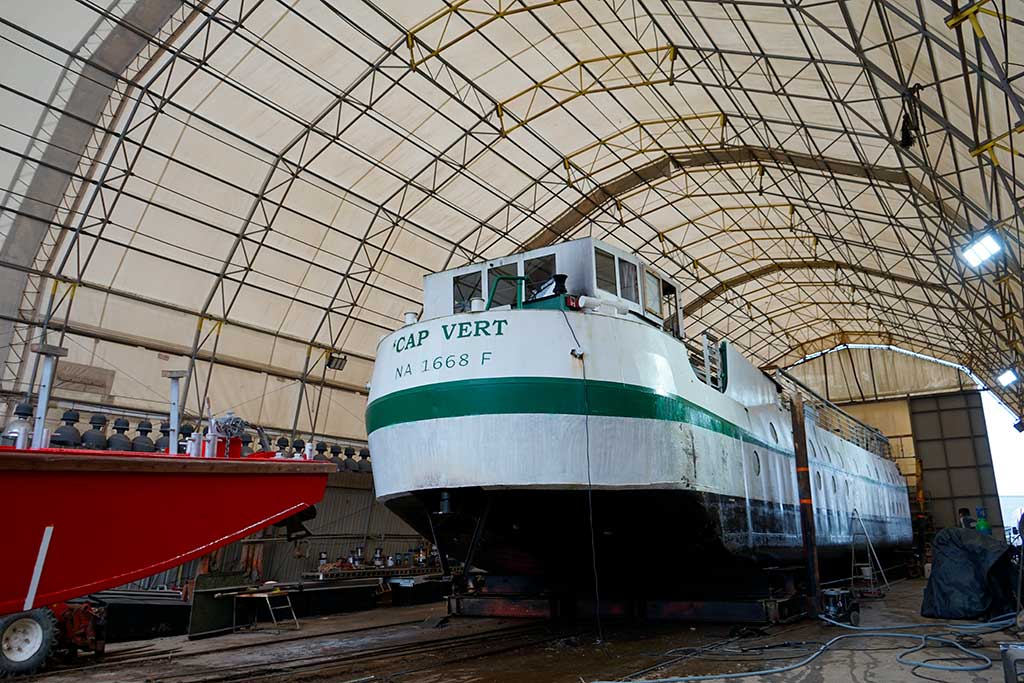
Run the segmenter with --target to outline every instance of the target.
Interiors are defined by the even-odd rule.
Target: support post
[[[170,404],[169,417],[170,431],[168,449],[168,453],[172,455],[177,454],[180,422],[180,380],[187,375],[187,371],[183,370],[163,370],[162,376],[170,379]]]
[[[68,355],[68,349],[61,347],[43,343],[32,343],[29,349],[43,357],[42,374],[40,382],[34,422],[31,447],[36,449],[44,447],[45,420],[56,367],[57,359]]]
[[[820,609],[819,598],[820,582],[813,500],[813,492],[810,474],[805,420],[806,416],[802,396],[794,391],[791,395],[791,406],[793,434],[803,549],[805,561],[807,589],[807,610],[809,615],[817,615]]]

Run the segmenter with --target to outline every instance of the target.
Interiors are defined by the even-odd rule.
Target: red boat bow
[[[192,560],[284,519],[318,502],[323,497],[328,475],[336,466],[318,462],[260,459],[194,458],[161,454],[66,450],[19,450],[0,447],[0,504],[9,522],[5,531],[8,551],[0,565],[0,615],[48,605],[133,581]]]

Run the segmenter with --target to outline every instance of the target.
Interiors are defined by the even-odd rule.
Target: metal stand
[[[165,370],[161,373],[164,378],[169,378],[171,383],[170,394],[169,427],[170,426],[168,449],[169,454],[177,454],[179,434],[180,418],[180,379],[187,375],[187,371],[181,370]]]
[[[40,381],[37,405],[35,414],[31,448],[39,449],[47,446],[46,439],[45,420],[56,367],[57,359],[66,356],[69,351],[65,348],[48,344],[33,343],[30,347],[31,351],[35,352],[43,357],[42,373]]]
[[[851,514],[851,588],[857,591],[861,595],[881,595],[875,577],[877,571],[881,576],[886,589],[890,587],[883,568],[872,543],[866,527],[858,511],[854,509]],[[858,562],[857,553],[858,538],[863,537],[868,552],[867,557],[867,562]],[[862,582],[858,588],[858,580]]]
[[[1018,683],[1018,671],[1024,667],[1024,643],[1016,642],[1003,642],[999,644],[1004,676],[1004,683]]]
[[[766,570],[765,584],[756,594],[729,596],[707,590],[699,586],[690,586],[688,593],[675,596],[645,595],[641,589],[630,595],[601,596],[600,616],[657,621],[723,622],[761,624],[787,622],[803,616],[805,612],[805,598],[796,591],[796,583],[804,568],[794,567],[774,571]],[[465,589],[454,585],[448,600],[449,614],[463,616],[483,616],[508,618],[585,619],[597,613],[591,591],[586,588],[551,584],[536,576],[508,576],[480,574],[467,577]]]
[[[264,599],[275,629],[280,632],[280,624],[276,612],[286,610],[294,626],[294,630],[300,630],[300,625],[294,611],[289,592],[285,591],[264,591],[262,592],[236,594],[232,596],[236,603],[238,599]],[[232,630],[237,632],[238,628],[235,618],[237,611],[237,606],[233,610],[233,619]],[[277,605],[273,605],[272,598],[283,598],[284,602]],[[258,614],[254,616],[254,620],[251,626],[255,627]]]

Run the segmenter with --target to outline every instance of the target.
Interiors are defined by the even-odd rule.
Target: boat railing
[[[490,310],[496,294],[498,286],[502,281],[509,281],[514,283],[515,287],[515,309],[522,309],[523,305],[525,288],[528,279],[524,276],[498,275],[493,280],[485,306],[485,310]]]
[[[890,460],[894,459],[888,438],[878,430],[854,417],[832,402],[816,393],[793,376],[781,369],[776,369],[775,380],[787,390],[783,392],[783,403],[786,410],[791,408],[790,395],[794,392],[799,393],[807,410],[812,417],[817,427],[833,433],[840,437],[876,455]]]
[[[721,355],[718,340],[707,332],[697,339],[681,339],[687,351],[688,359],[698,379],[721,392]]]

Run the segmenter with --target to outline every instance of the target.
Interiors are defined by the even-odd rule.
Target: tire
[[[43,608],[0,617],[0,676],[9,676],[29,674],[36,672],[45,664],[54,650],[57,632],[56,620],[51,610]]]
[[[850,613],[850,624],[853,626],[859,626],[860,622],[860,614],[859,610],[855,610]]]

